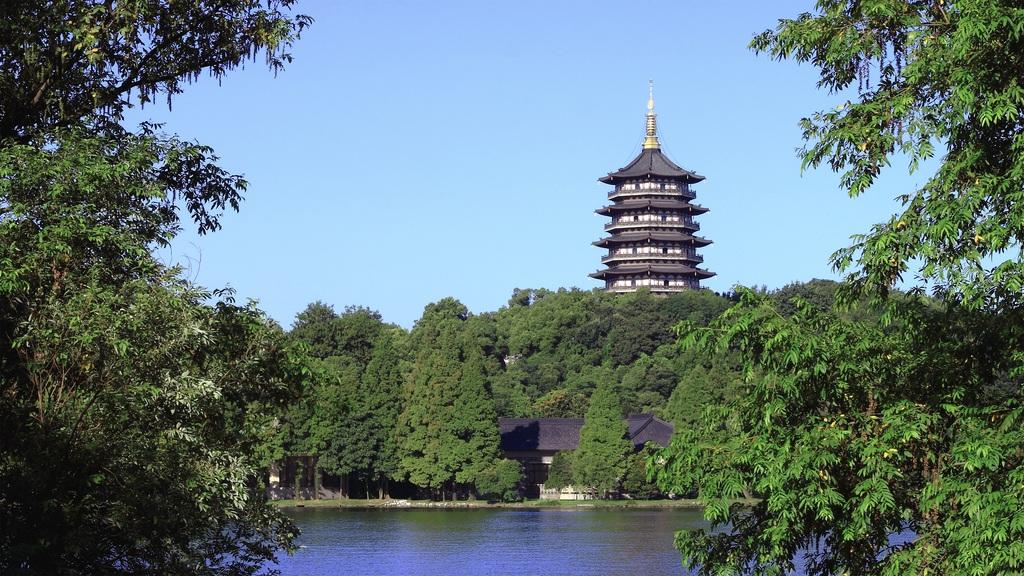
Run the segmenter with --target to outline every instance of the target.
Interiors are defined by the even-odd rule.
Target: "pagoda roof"
[[[607,215],[618,211],[637,210],[654,208],[669,209],[686,210],[694,214],[702,214],[708,212],[708,209],[702,206],[683,201],[670,199],[627,199],[627,200],[609,205],[596,210],[597,214]]]
[[[639,275],[642,274],[663,274],[690,275],[700,279],[709,278],[715,275],[715,273],[682,264],[676,263],[664,263],[660,264],[632,264],[616,266],[590,274],[591,278],[604,279],[607,277]]]
[[[649,148],[645,147],[635,159],[626,166],[599,179],[603,183],[612,184],[624,180],[631,180],[655,177],[681,180],[689,184],[697,183],[705,179],[704,177],[682,168],[670,160],[661,152],[660,148]]]
[[[595,246],[606,247],[610,244],[616,244],[642,242],[647,241],[682,242],[691,244],[695,246],[706,246],[712,243],[711,241],[699,236],[694,236],[678,231],[661,231],[657,232],[647,231],[633,231],[613,235],[599,240],[593,243]]]

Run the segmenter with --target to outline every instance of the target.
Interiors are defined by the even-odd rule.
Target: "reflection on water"
[[[303,531],[298,543],[304,547],[292,557],[283,557],[279,567],[285,576],[350,574],[372,576],[421,576],[520,575],[599,576],[625,574],[663,575],[684,573],[678,552],[672,547],[673,533],[681,528],[705,525],[698,511],[670,509],[652,510],[531,510],[519,509],[449,510],[349,510],[295,509],[288,512]]]

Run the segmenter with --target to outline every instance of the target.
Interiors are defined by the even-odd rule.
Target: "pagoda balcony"
[[[636,221],[624,220],[625,221],[611,222],[604,225],[604,230],[607,231],[614,229],[660,228],[688,228],[694,230],[699,230],[699,225],[693,222],[661,220]]]
[[[703,263],[704,258],[698,254],[690,255],[679,253],[622,253],[607,255],[601,258],[602,265],[614,261],[634,261],[645,260],[674,261],[683,260],[689,262]]]
[[[614,189],[608,192],[608,198],[611,199],[619,197],[639,197],[655,195],[671,196],[680,195],[685,198],[690,199],[695,199],[696,195],[686,186],[669,186],[671,185],[648,188],[633,188],[629,189],[619,188]]]
[[[620,293],[627,293],[636,292],[640,289],[644,288],[648,289],[651,293],[677,293],[695,289],[688,286],[664,286],[642,285],[640,286],[627,286],[609,287],[605,289],[607,292]]]

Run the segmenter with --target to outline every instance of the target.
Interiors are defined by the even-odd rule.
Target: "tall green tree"
[[[418,351],[405,396],[397,433],[401,455],[400,465],[403,472],[413,484],[429,488],[439,493],[453,477],[454,473],[445,454],[452,441],[446,430],[445,419],[449,416],[451,391],[455,390],[462,375],[461,355],[459,334],[462,324],[468,316],[468,310],[454,299],[445,299],[438,303],[429,305],[412,331],[411,338]]]
[[[394,427],[393,407],[382,405],[377,396],[384,391],[372,387],[381,385],[395,393],[390,381],[365,385],[363,375],[375,354],[375,347],[385,329],[380,313],[366,308],[349,306],[339,316],[330,305],[318,301],[310,304],[298,314],[288,337],[304,346],[310,355],[321,360],[313,388],[302,401],[291,408],[286,416],[286,425],[282,430],[292,440],[285,445],[296,455],[313,455],[318,457],[318,468],[329,474],[341,476],[341,494],[347,498],[351,478],[360,478],[367,482],[372,479],[383,480],[376,472],[376,463],[389,455],[377,453],[383,446],[380,427],[381,419],[386,420],[391,434]],[[381,376],[382,367],[378,363],[376,376]]]
[[[633,452],[633,445],[627,437],[628,428],[622,414],[619,399],[611,383],[603,383],[594,391],[580,434],[579,444],[574,454],[572,467],[575,485],[594,489],[600,494],[606,494],[617,487],[626,470],[627,456]]]
[[[291,542],[295,531],[284,517],[267,506],[258,484],[261,469],[276,449],[267,442],[275,414],[294,396],[307,372],[302,360],[258,309],[234,303],[230,294],[196,288],[151,256],[150,249],[167,244],[182,227],[181,217],[192,218],[200,234],[218,229],[222,210],[238,207],[246,181],[222,169],[211,149],[160,133],[146,125],[132,132],[121,124],[124,111],[134,103],[172,96],[203,72],[219,77],[259,54],[277,71],[289,58],[287,50],[309,19],[290,14],[291,1],[166,2],[116,3],[85,0],[51,3],[14,0],[0,5],[0,405],[0,572],[7,574],[252,574]]]
[[[321,359],[337,355],[341,349],[338,320],[338,315],[332,306],[321,301],[317,301],[310,304],[303,310],[297,314],[290,331],[289,336],[305,345],[310,356]]]
[[[340,353],[352,359],[363,370],[369,363],[373,355],[375,346],[385,328],[381,314],[374,310],[364,307],[348,305],[336,321],[337,326],[338,346]]]
[[[498,463],[498,443],[497,416],[488,387],[485,355],[480,346],[479,332],[464,305],[450,298],[428,306],[411,335],[412,342],[419,347],[416,363],[412,371],[398,430],[402,468],[412,483],[439,491],[443,496],[446,488],[455,489],[458,483],[464,492],[482,478],[491,478],[494,466]]]
[[[819,1],[816,9],[755,38],[753,47],[777,57],[810,62],[821,70],[820,85],[832,91],[857,91],[857,97],[804,120],[804,166],[825,164],[842,173],[841,182],[852,196],[864,192],[894,157],[906,158],[912,171],[942,147],[938,168],[919,188],[902,194],[903,209],[834,255],[835,266],[848,272],[838,297],[846,307],[870,297],[885,308],[881,324],[795,300],[792,316],[783,316],[766,297],[749,292],[707,330],[690,332],[692,341],[715,349],[736,348],[751,380],[749,394],[719,406],[718,415],[738,423],[733,437],[709,445],[714,421],[682,433],[654,464],[664,487],[699,486],[708,517],[719,530],[683,532],[676,539],[687,563],[705,574],[748,571],[780,575],[802,563],[807,574],[1017,574],[1024,563],[1024,454],[1024,392],[1021,385],[1022,313],[1024,206],[1024,88],[1024,11],[1013,1],[827,1]],[[917,280],[909,298],[890,296],[895,283],[913,268]],[[749,487],[762,499],[752,510],[740,511],[729,503]],[[913,535],[894,545],[890,536],[901,531]],[[916,296],[931,288],[934,300]]]
[[[341,477],[341,491],[343,497],[348,497],[351,476],[365,475],[373,456],[371,447],[366,441],[367,426],[360,395],[360,368],[355,362],[337,357],[331,357],[335,362],[320,362],[316,388],[312,392],[313,409],[309,426],[310,436],[306,445],[308,450],[299,454],[317,455],[317,468],[327,473]]]
[[[450,466],[455,470],[454,481],[464,485],[474,485],[487,476],[489,470],[493,470],[499,458],[499,434],[497,426],[497,416],[491,396],[488,390],[482,352],[467,342],[462,374],[455,389],[451,391],[451,406],[449,418],[445,421],[446,433],[452,440],[447,456],[451,461]]]
[[[363,417],[367,423],[365,435],[358,439],[366,443],[371,456],[367,472],[368,478],[377,484],[379,498],[388,498],[388,480],[400,478],[400,462],[396,435],[399,417],[402,411],[404,376],[402,369],[403,356],[397,342],[398,336],[386,332],[380,339],[374,349],[372,357],[361,379],[360,398]]]

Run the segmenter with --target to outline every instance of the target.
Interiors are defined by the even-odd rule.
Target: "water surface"
[[[287,512],[303,530],[298,542],[302,547],[294,556],[281,558],[280,568],[284,576],[311,576],[345,574],[372,576],[455,576],[500,575],[561,576],[604,576],[624,574],[662,575],[684,574],[679,554],[672,546],[673,533],[681,528],[706,526],[699,511],[678,509],[628,510],[575,509],[541,510],[511,509],[439,510],[418,509],[385,510],[292,509]]]

